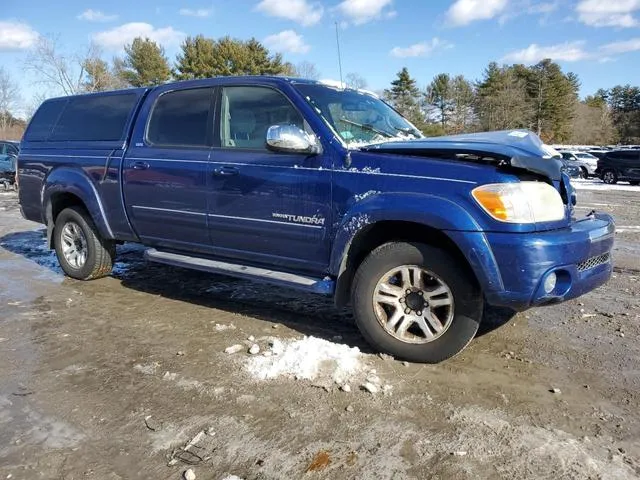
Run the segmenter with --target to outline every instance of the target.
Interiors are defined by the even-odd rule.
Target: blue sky
[[[58,35],[59,47],[70,54],[85,49],[91,40],[101,46],[105,59],[121,53],[123,44],[138,35],[147,36],[162,43],[172,60],[184,36],[201,33],[213,37],[228,35],[245,39],[253,36],[284,55],[292,63],[307,61],[315,63],[323,78],[338,79],[335,36],[335,22],[339,23],[344,73],[357,72],[367,80],[369,88],[375,90],[387,87],[399,69],[406,66],[422,88],[438,73],[463,74],[471,79],[478,79],[489,61],[533,63],[547,56],[557,60],[566,71],[574,71],[582,80],[582,95],[621,83],[640,83],[640,0],[285,0],[192,0],[177,2],[165,0],[129,0],[91,1],[69,0],[53,3],[48,0],[4,0],[0,13],[0,65],[10,72],[20,86],[25,102],[42,89],[23,67],[27,53],[39,35]]]

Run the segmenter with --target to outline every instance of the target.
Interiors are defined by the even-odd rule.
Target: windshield
[[[598,158],[593,155],[588,153],[578,153],[575,155],[579,158],[590,159],[596,159]]]
[[[369,144],[393,140],[405,140],[423,137],[421,132],[388,105],[373,95],[350,89],[341,89],[319,84],[297,84],[296,87],[316,111],[349,147],[359,147]]]

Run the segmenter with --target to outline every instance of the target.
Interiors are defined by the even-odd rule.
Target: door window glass
[[[165,93],[158,98],[152,111],[147,130],[147,140],[155,145],[196,146],[209,146],[208,124],[211,102],[211,88],[199,88],[197,89],[180,90]]]
[[[275,125],[295,125],[304,130],[304,121],[301,115],[293,106],[284,95],[274,89],[263,87],[228,87],[223,89],[221,107],[221,121],[220,130],[221,146],[227,148],[266,149],[266,133],[269,127]]]

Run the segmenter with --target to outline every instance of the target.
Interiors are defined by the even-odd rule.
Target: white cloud
[[[550,2],[544,3],[538,3],[530,4],[527,9],[527,14],[548,14],[553,12],[557,10],[560,5],[556,2]]]
[[[635,11],[640,10],[640,0],[581,0],[576,7],[579,20],[584,24],[597,27],[633,27],[640,24],[633,14]]]
[[[547,58],[557,61],[573,62],[588,59],[590,55],[584,49],[584,41],[575,41],[549,46],[542,46],[535,44],[530,44],[527,48],[520,50],[511,52],[501,59],[506,62],[511,62],[529,64],[533,64]]]
[[[259,4],[256,6],[256,10],[261,12],[267,15],[286,19],[294,21],[304,26],[310,26],[318,23],[323,16],[324,10],[322,6],[316,3],[312,3],[306,0],[261,0]]]
[[[539,3],[534,0],[517,0],[514,2],[510,2],[498,19],[499,25],[504,25],[509,21],[524,15],[537,16],[539,17],[538,24],[545,24],[551,16],[551,14],[558,10],[560,5],[557,0],[550,2],[545,2]]]
[[[118,50],[126,44],[130,43],[137,37],[148,38],[164,46],[175,45],[181,42],[186,35],[184,32],[178,31],[171,27],[155,28],[150,24],[142,22],[132,22],[92,35],[92,40],[106,49],[111,50]]]
[[[204,9],[206,8],[197,9],[181,8],[178,13],[183,16],[188,16],[201,18],[205,18],[210,16],[212,12],[212,9]]]
[[[83,20],[94,22],[105,22],[112,21],[118,18],[118,16],[114,14],[106,14],[99,10],[88,9],[83,12],[77,16],[78,19]]]
[[[453,45],[436,37],[435,37],[429,42],[423,42],[414,44],[407,47],[395,47],[390,51],[390,55],[399,58],[428,56],[436,50],[451,48],[453,47]]]
[[[451,6],[447,12],[447,18],[450,23],[457,26],[462,26],[467,25],[475,21],[486,20],[496,17],[504,11],[507,6],[508,0],[456,0],[456,2]]]
[[[336,8],[338,11],[356,25],[360,25],[382,17],[383,13],[386,18],[393,18],[397,13],[392,10],[383,12],[385,8],[391,6],[393,0],[343,0]]]
[[[623,41],[615,42],[603,45],[599,48],[601,52],[607,55],[617,54],[635,51],[640,51],[640,37],[638,37]]]
[[[298,34],[292,30],[286,30],[279,33],[266,37],[263,42],[268,48],[283,53],[292,53],[301,54],[306,53],[310,50],[310,46],[304,42],[303,36]]]
[[[8,21],[0,21],[0,51],[17,50],[27,49],[33,46],[40,35],[28,25],[24,23]]]

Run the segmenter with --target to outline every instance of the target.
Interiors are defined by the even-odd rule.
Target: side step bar
[[[229,263],[217,260],[213,260],[157,250],[152,248],[145,251],[144,255],[147,260],[179,267],[220,274],[278,285],[304,291],[326,295],[333,295],[335,288],[335,282],[329,278],[321,279],[261,268]]]

